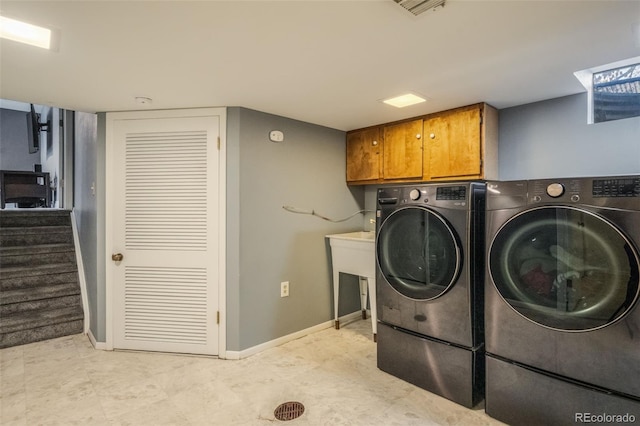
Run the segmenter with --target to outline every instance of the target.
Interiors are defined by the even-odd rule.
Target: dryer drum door
[[[434,299],[445,293],[454,283],[459,273],[462,261],[458,238],[446,220],[435,212],[421,207],[407,207],[396,211],[389,215],[379,228],[377,239],[377,254],[378,264],[386,282],[401,294],[411,299],[422,300]]]
[[[624,234],[606,219],[585,210],[568,207],[542,207],[526,211],[512,218],[501,227],[490,245],[489,254],[489,272],[497,290],[507,304],[522,316],[543,326],[563,331],[585,331],[600,328],[619,320],[630,310],[638,298],[639,287],[638,268],[638,254]]]

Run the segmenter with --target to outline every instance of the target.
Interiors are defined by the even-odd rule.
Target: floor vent
[[[428,10],[433,10],[440,6],[444,7],[445,3],[445,0],[393,0],[398,4],[416,16]]]
[[[294,401],[281,404],[274,410],[274,415],[277,420],[286,421],[293,420],[299,417],[303,414],[305,409],[303,404],[299,402],[292,402]]]

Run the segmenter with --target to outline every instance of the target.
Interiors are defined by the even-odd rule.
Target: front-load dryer
[[[640,421],[640,310],[639,306],[640,176],[551,179],[487,183],[486,230],[487,245],[485,309],[486,319],[486,410],[489,415],[507,423],[521,425],[595,423],[632,423]]]
[[[484,198],[485,184],[478,182],[462,182],[379,188],[377,198],[377,233],[376,242],[377,276],[376,280],[378,323],[377,363],[380,369],[418,386],[468,407],[472,407],[482,400],[484,378],[482,288],[483,272]]]

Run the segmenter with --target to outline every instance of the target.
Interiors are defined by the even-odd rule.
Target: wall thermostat
[[[269,139],[274,142],[282,142],[284,139],[284,135],[282,131],[274,130],[272,131],[271,131],[269,135]]]

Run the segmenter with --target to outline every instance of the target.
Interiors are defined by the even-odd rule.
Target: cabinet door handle
[[[378,145],[378,141],[375,141],[375,139],[372,143],[373,146],[377,146]]]
[[[436,135],[433,133],[431,133],[430,136],[431,139],[435,139]]]
[[[419,139],[421,139],[421,134],[416,134],[416,138]]]

